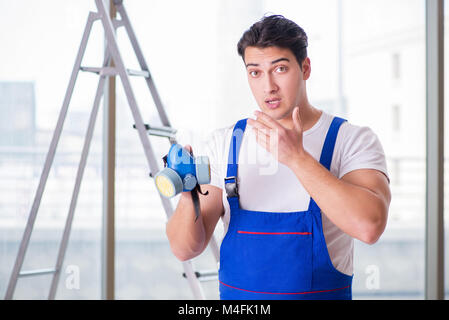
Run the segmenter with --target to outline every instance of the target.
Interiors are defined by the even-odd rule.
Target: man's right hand
[[[172,251],[177,258],[182,261],[191,259],[202,253],[207,246],[212,236],[220,216],[224,213],[224,209],[222,199],[222,189],[211,185],[200,185],[203,192],[209,191],[207,195],[198,194],[200,202],[201,213],[196,222],[195,221],[196,216],[192,199],[191,192],[182,192],[176,210],[170,218],[166,226],[166,232],[170,245]],[[184,148],[190,152],[193,157],[193,151],[191,145],[185,145]]]

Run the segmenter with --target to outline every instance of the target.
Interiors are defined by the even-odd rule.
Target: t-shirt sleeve
[[[344,144],[342,149],[343,153],[341,159],[339,174],[339,178],[352,171],[359,169],[375,169],[384,173],[390,183],[389,176],[387,170],[386,160],[383,148],[377,135],[368,127],[359,127],[348,124],[344,133]]]
[[[209,157],[210,169],[211,179],[210,184],[219,188],[223,189],[223,181],[224,177],[222,175],[221,169],[220,165],[222,162],[219,152],[220,148],[219,144],[219,140],[217,131],[214,131],[209,135],[205,141],[205,155]]]

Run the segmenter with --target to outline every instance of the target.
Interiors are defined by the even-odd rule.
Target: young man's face
[[[290,117],[295,106],[300,105],[307,101],[306,97],[305,82],[310,76],[310,61],[308,57],[302,62],[303,67],[302,71],[294,55],[290,49],[275,47],[260,48],[254,47],[246,47],[244,54],[244,59],[246,67],[249,84],[252,92],[261,110],[269,115],[274,119],[279,120]]]

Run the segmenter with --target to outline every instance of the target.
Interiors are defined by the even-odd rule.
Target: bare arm
[[[258,143],[270,152],[276,151],[275,155],[279,161],[289,167],[295,174],[306,190],[331,221],[345,233],[366,243],[373,244],[378,240],[385,228],[391,196],[387,178],[379,170],[367,169],[355,170],[338,179],[307,152],[303,146],[303,128],[299,108],[297,106],[292,113],[293,128],[285,127],[265,113],[256,111],[257,120],[248,119],[248,123],[255,130]]]
[[[199,194],[201,214],[195,223],[195,210],[190,192],[182,192],[181,197],[178,203],[176,210],[170,218],[166,226],[166,232],[170,245],[172,251],[177,258],[182,261],[191,259],[202,253],[207,246],[212,236],[218,221],[224,210],[222,199],[222,189],[216,187],[211,185],[202,185],[201,188],[204,194],[208,190],[208,195],[203,195]]]
[[[391,194],[386,176],[378,170],[368,169],[361,169],[352,171],[339,179],[334,176],[308,153],[296,162],[297,166],[292,166],[292,169],[307,191],[330,220],[343,231],[349,235],[362,241],[369,244],[375,243],[379,238],[385,229],[388,213],[389,206],[391,199]]]

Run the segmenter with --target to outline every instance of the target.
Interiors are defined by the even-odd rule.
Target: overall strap
[[[335,144],[339,129],[342,123],[343,123],[347,120],[335,116],[332,122],[327,133],[320,157],[320,164],[321,164],[330,171],[330,168],[334,150]],[[320,210],[320,209],[314,200],[310,197],[309,210]]]
[[[237,178],[238,166],[238,162],[239,154],[244,132],[246,128],[247,118],[238,121],[234,127],[230,143],[227,168],[227,173],[225,179],[225,189],[227,194],[227,198],[231,209],[235,208],[239,208],[238,189]]]

